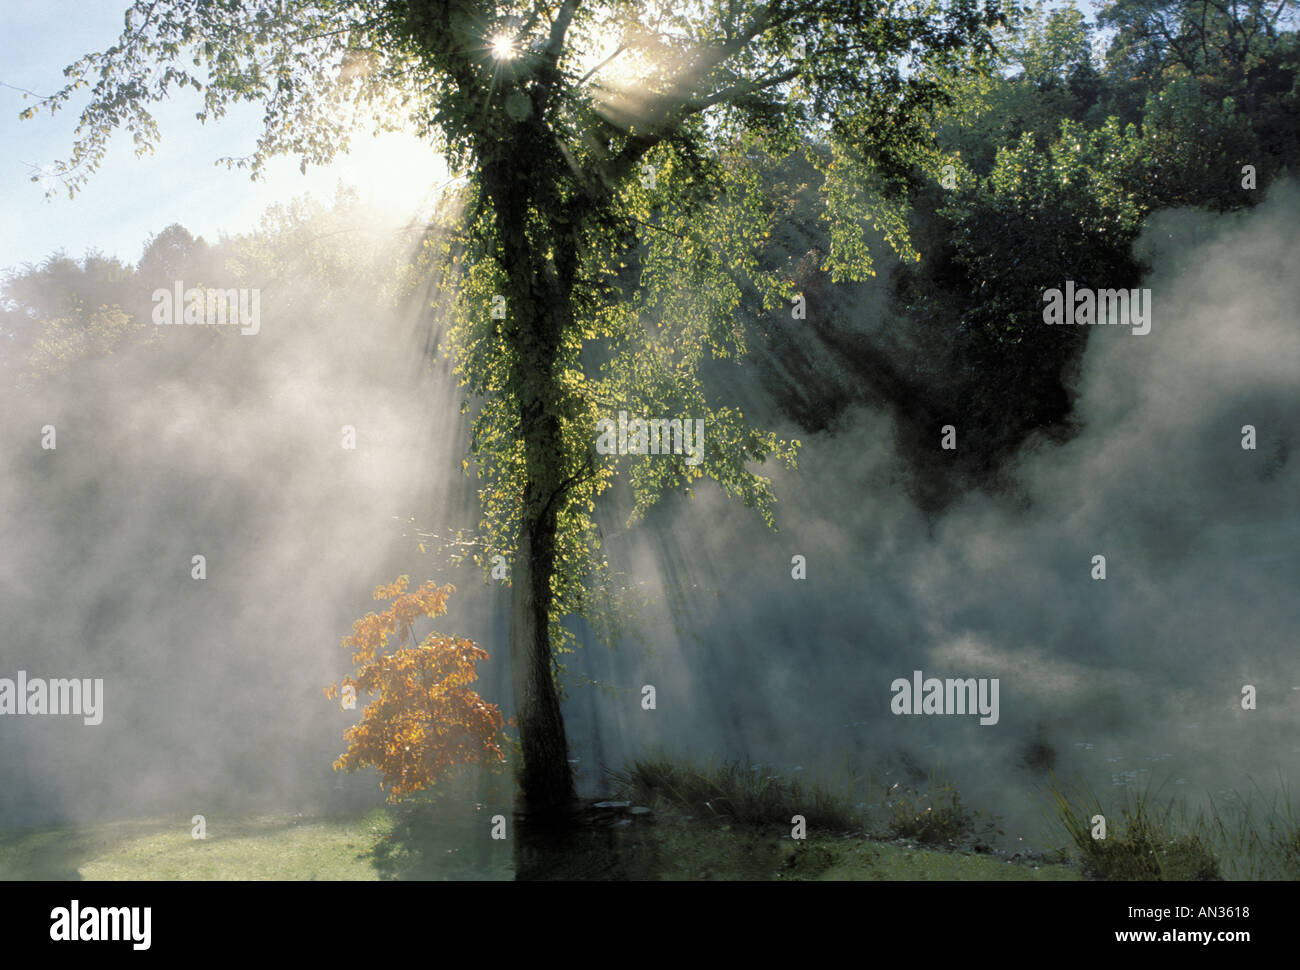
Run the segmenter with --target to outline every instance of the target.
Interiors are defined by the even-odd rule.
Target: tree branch
[[[551,26],[545,52],[551,67],[555,66],[563,49],[563,42],[577,9],[579,0],[564,0],[563,4]]]
[[[627,50],[627,44],[621,42],[614,52],[597,64],[589,71],[576,83],[579,88],[584,84],[592,77],[626,50]]]

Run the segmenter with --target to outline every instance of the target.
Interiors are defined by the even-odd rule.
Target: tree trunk
[[[484,174],[485,187],[492,198],[498,224],[501,265],[509,281],[507,317],[502,330],[513,352],[511,384],[517,400],[525,463],[520,525],[512,576],[510,615],[510,658],[517,720],[523,755],[521,778],[523,814],[532,822],[553,822],[566,818],[572,810],[575,794],[557,688],[554,680],[549,626],[553,598],[551,582],[556,563],[557,516],[563,501],[563,479],[566,459],[559,415],[560,388],[556,371],[561,335],[571,312],[571,291],[555,274],[553,241],[529,234],[529,214],[537,203],[528,187],[506,170],[490,166]]]
[[[556,820],[569,812],[575,794],[569,768],[566,735],[553,675],[549,627],[551,596],[550,582],[555,550],[555,515],[553,509],[540,517],[525,515],[521,528],[512,580],[510,627],[510,659],[515,701],[523,758],[522,774],[523,812],[533,820]],[[526,496],[538,490],[532,481],[525,489]],[[535,507],[526,497],[526,508]]]

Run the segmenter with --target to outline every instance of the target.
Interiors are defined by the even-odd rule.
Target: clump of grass
[[[1222,879],[1219,860],[1205,815],[1189,819],[1184,810],[1171,799],[1161,812],[1154,809],[1150,789],[1142,788],[1132,798],[1126,794],[1116,813],[1103,812],[1097,797],[1089,790],[1075,802],[1058,784],[1049,789],[1058,824],[1067,834],[1078,852],[1083,873],[1090,878],[1111,881],[1201,881]],[[1106,838],[1094,838],[1092,818],[1101,814],[1106,820]]]
[[[1279,794],[1267,798],[1262,808],[1258,801],[1267,797],[1253,782],[1254,792],[1244,797],[1234,791],[1222,804],[1209,797],[1211,813],[1207,831],[1227,862],[1226,866],[1232,878],[1282,880],[1300,880],[1300,821],[1285,782],[1279,778]]]
[[[927,790],[923,792],[915,788],[903,788],[896,784],[886,791],[882,799],[886,837],[908,839],[925,845],[957,848],[968,844],[978,850],[989,848],[988,842],[994,833],[1001,834],[994,820],[985,818],[983,813],[971,810],[963,804],[960,794],[951,783],[937,775],[931,777]]]
[[[1300,823],[1293,808],[1288,791],[1284,788],[1282,794],[1284,808],[1282,812],[1272,814],[1269,820],[1268,841],[1274,849],[1281,877],[1290,880],[1300,880]]]
[[[747,825],[789,825],[793,816],[802,815],[809,827],[834,832],[860,831],[864,827],[862,815],[854,810],[853,791],[857,780],[847,769],[836,783],[813,780],[805,782],[774,774],[770,766],[743,761],[734,761],[698,766],[660,753],[632,761],[624,770],[609,772],[621,797],[645,806],[666,805],[695,816],[710,817]]]

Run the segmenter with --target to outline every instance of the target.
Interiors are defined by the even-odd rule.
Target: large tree
[[[249,157],[230,161],[258,171],[274,154],[294,154],[306,165],[328,162],[366,119],[381,129],[412,122],[468,179],[463,234],[459,236],[455,345],[461,376],[481,402],[473,430],[489,548],[512,563],[510,658],[522,748],[524,809],[531,815],[563,813],[573,796],[554,670],[564,615],[582,609],[592,570],[602,564],[591,511],[611,482],[618,456],[596,453],[596,424],[619,412],[705,419],[708,442],[700,465],[680,455],[637,458],[631,478],[640,512],[664,492],[707,476],[772,520],[770,483],[750,468],[773,454],[791,459],[794,445],[747,427],[741,414],[710,402],[700,379],[702,362],[745,351],[738,315],[747,302],[771,308],[795,296],[794,283],[760,258],[779,210],[765,194],[760,169],[795,150],[805,151],[823,173],[831,246],[826,265],[839,279],[871,273],[864,232],[871,222],[905,250],[906,222],[890,203],[938,159],[930,146],[931,111],[943,101],[943,78],[980,60],[1002,15],[999,0],[625,0],[390,0],[137,0],[116,46],[71,65],[68,85],[44,103],[55,110],[91,86],[63,178],[73,191],[96,169],[114,129],[126,128],[142,152],[159,136],[149,106],[179,88],[201,94],[200,120],[219,117],[238,101],[264,105],[264,131]]]

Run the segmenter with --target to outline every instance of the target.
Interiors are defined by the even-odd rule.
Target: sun
[[[490,40],[490,48],[493,55],[497,60],[508,60],[515,56],[514,42],[507,34],[497,34]]]

